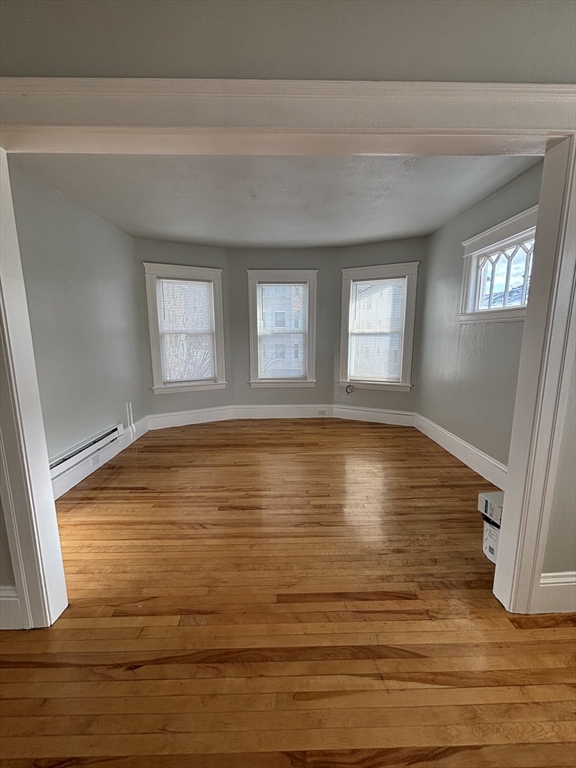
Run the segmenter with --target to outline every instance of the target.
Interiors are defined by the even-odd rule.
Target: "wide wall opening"
[[[137,492],[145,494],[146,456],[138,439],[149,430],[239,418],[333,417],[400,426],[407,436],[415,426],[480,474],[466,504],[474,530],[481,527],[473,494],[505,484],[525,311],[529,296],[536,215],[543,164],[539,157],[193,157],[20,154],[9,157],[10,177],[54,492],[72,549],[67,584],[98,591],[115,567],[92,573],[82,557],[104,554],[108,538],[149,526],[151,548],[162,523],[155,503],[152,518],[138,520]],[[425,482],[415,497],[419,504],[431,503],[438,485],[448,488],[448,474],[437,468],[431,488]],[[127,468],[130,515],[125,517],[120,467],[133,461],[137,480]],[[269,422],[267,443],[284,435],[279,422]],[[483,566],[480,533],[476,545],[485,590],[491,577]],[[141,572],[125,581],[139,585],[145,578]],[[350,462],[335,472],[350,478]],[[183,470],[177,450],[166,453]],[[377,479],[384,500],[387,480]],[[202,493],[202,483],[192,482],[194,493]],[[287,456],[296,462],[297,453],[287,446]]]

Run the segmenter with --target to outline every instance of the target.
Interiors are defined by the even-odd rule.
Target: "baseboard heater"
[[[67,470],[101,451],[104,447],[117,440],[123,433],[124,429],[121,423],[98,434],[79,444],[65,453],[58,456],[50,461],[50,471],[52,480]]]

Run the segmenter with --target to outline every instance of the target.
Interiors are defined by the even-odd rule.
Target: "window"
[[[297,386],[315,386],[315,330],[316,270],[249,270],[250,324],[250,382],[252,387]]]
[[[534,249],[537,206],[494,227],[464,242],[464,253],[465,261],[460,322],[517,320],[523,319],[528,299]]]
[[[145,263],[153,374],[154,393],[164,393],[225,387],[221,276],[222,270],[171,265]]]
[[[418,262],[343,270],[341,355],[340,386],[351,385],[361,388],[379,388],[409,391],[412,385],[410,380]]]

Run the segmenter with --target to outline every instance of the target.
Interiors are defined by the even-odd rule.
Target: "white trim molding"
[[[304,405],[242,405],[234,406],[232,410],[232,419],[264,419],[319,418],[328,418],[333,416],[333,406],[322,404],[306,404]]]
[[[10,152],[118,153],[125,154],[297,154],[301,155],[404,154],[412,155],[545,154],[548,139],[574,131],[574,86],[559,84],[449,83],[413,82],[154,79],[136,78],[1,78],[2,146]]]
[[[258,380],[249,382],[251,388],[282,388],[305,387],[315,387],[317,383],[317,379],[295,380],[286,379],[288,380]]]
[[[249,310],[249,344],[250,366],[250,384],[251,388],[276,387],[315,387],[317,382],[316,377],[316,312],[317,290],[317,270],[247,270],[248,276]],[[268,284],[284,284],[305,284],[307,299],[305,306],[305,328],[297,330],[289,328],[281,331],[282,334],[291,332],[305,334],[305,346],[304,357],[306,364],[305,376],[299,377],[270,378],[260,377],[259,364],[259,320],[262,312],[261,305],[262,297],[258,286]]]
[[[415,427],[429,437],[477,473],[502,490],[506,490],[507,467],[490,456],[432,421],[416,413],[415,418]]]
[[[526,311],[526,306],[519,308],[513,308],[501,310],[471,312],[460,313],[458,317],[460,324],[475,323],[511,322],[524,322]]]
[[[540,578],[539,583],[532,600],[531,613],[538,613],[576,612],[576,570],[571,572],[549,573],[543,573]]]
[[[225,378],[225,354],[223,320],[222,269],[144,262],[145,271],[153,382],[153,393],[158,394],[167,394],[216,389],[224,389],[227,385]],[[206,283],[211,286],[214,357],[213,364],[214,378],[192,381],[165,381],[164,377],[161,345],[160,310],[161,299],[159,297],[160,286],[158,282],[161,278]]]
[[[0,421],[0,493],[21,614],[25,628],[50,626],[68,605],[65,577],[50,474],[47,448],[28,309],[6,152],[0,149]]]
[[[562,431],[565,418],[576,347],[576,195],[575,183],[576,167],[574,136],[554,145],[546,154],[541,188],[532,283],[526,315],[512,431],[507,484],[499,546],[507,555],[497,559],[493,592],[509,612],[530,613],[541,609],[540,584],[556,479]]]
[[[0,586],[0,630],[17,630],[30,628],[21,607],[16,586]]]
[[[352,387],[352,392],[356,389],[375,390],[384,390],[400,392],[410,392],[412,388],[413,384],[404,384],[392,382],[380,383],[352,380],[354,381],[338,381],[338,387],[343,388]]]
[[[573,85],[529,84],[330,82],[154,79],[8,78],[1,81],[2,146],[10,152],[203,155],[546,155],[540,200],[534,280],[527,312],[521,359],[500,551],[505,553],[496,566],[495,593],[509,611],[531,612],[531,597],[540,578],[549,514],[549,490],[554,485],[558,428],[564,412],[564,370],[570,354],[567,327],[574,300],[574,216],[567,211],[573,203],[573,138],[576,127]],[[11,396],[17,418],[14,450],[3,452],[20,460],[21,468],[4,463],[1,468],[11,482],[17,512],[8,519],[10,550],[15,566],[18,594],[30,627],[51,624],[67,604],[63,564],[60,549],[17,235],[12,204],[6,154],[2,150],[2,275],[4,339],[10,366]],[[152,422],[166,416],[150,416]]]
[[[162,413],[150,414],[147,418],[147,426],[149,430],[153,430],[184,426],[194,424],[208,423],[213,422],[231,419],[232,406],[226,404],[226,406]]]
[[[355,406],[347,406],[336,403],[333,407],[333,414],[334,418],[349,420],[353,420],[393,425],[406,426],[412,427],[415,426],[415,414],[411,412],[405,411],[381,409],[377,409]]]
[[[332,405],[314,404],[307,404],[303,405],[242,405],[234,406],[230,405],[212,408],[198,409],[168,413],[159,413],[148,416],[148,428],[152,430],[234,419],[271,419],[294,418],[326,418],[332,416]]]
[[[536,205],[466,240],[462,243],[464,247],[464,257],[489,251],[496,245],[501,245],[506,246],[508,240],[514,241],[519,237],[535,229],[537,221],[538,205]]]
[[[342,269],[341,331],[340,340],[339,386],[370,389],[394,389],[398,391],[409,391],[412,385],[411,380],[412,356],[415,326],[417,280],[418,274],[419,262],[403,262],[405,263],[386,264],[375,266]],[[352,311],[353,292],[352,287],[354,283],[364,281],[402,278],[406,280],[406,289],[404,315],[404,324],[402,330],[402,356],[400,366],[400,381],[369,379],[363,380],[350,378],[349,371],[350,337],[350,319]]]
[[[148,416],[149,429],[159,429],[225,420],[240,419],[289,419],[312,418],[331,418],[346,419],[394,425],[413,426],[415,414],[403,411],[367,408],[334,404],[319,404],[262,405],[231,405],[214,408],[198,409],[173,413],[155,414]]]

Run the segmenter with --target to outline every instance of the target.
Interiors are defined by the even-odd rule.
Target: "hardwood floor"
[[[410,428],[325,419],[223,422],[151,432],[59,500],[58,509],[71,605],[52,629],[2,633],[2,755],[5,768],[38,768],[105,765],[117,768],[380,768],[573,768],[575,764],[575,616],[518,617],[507,614],[491,594],[493,567],[482,553],[477,493],[490,485],[426,437]]]

